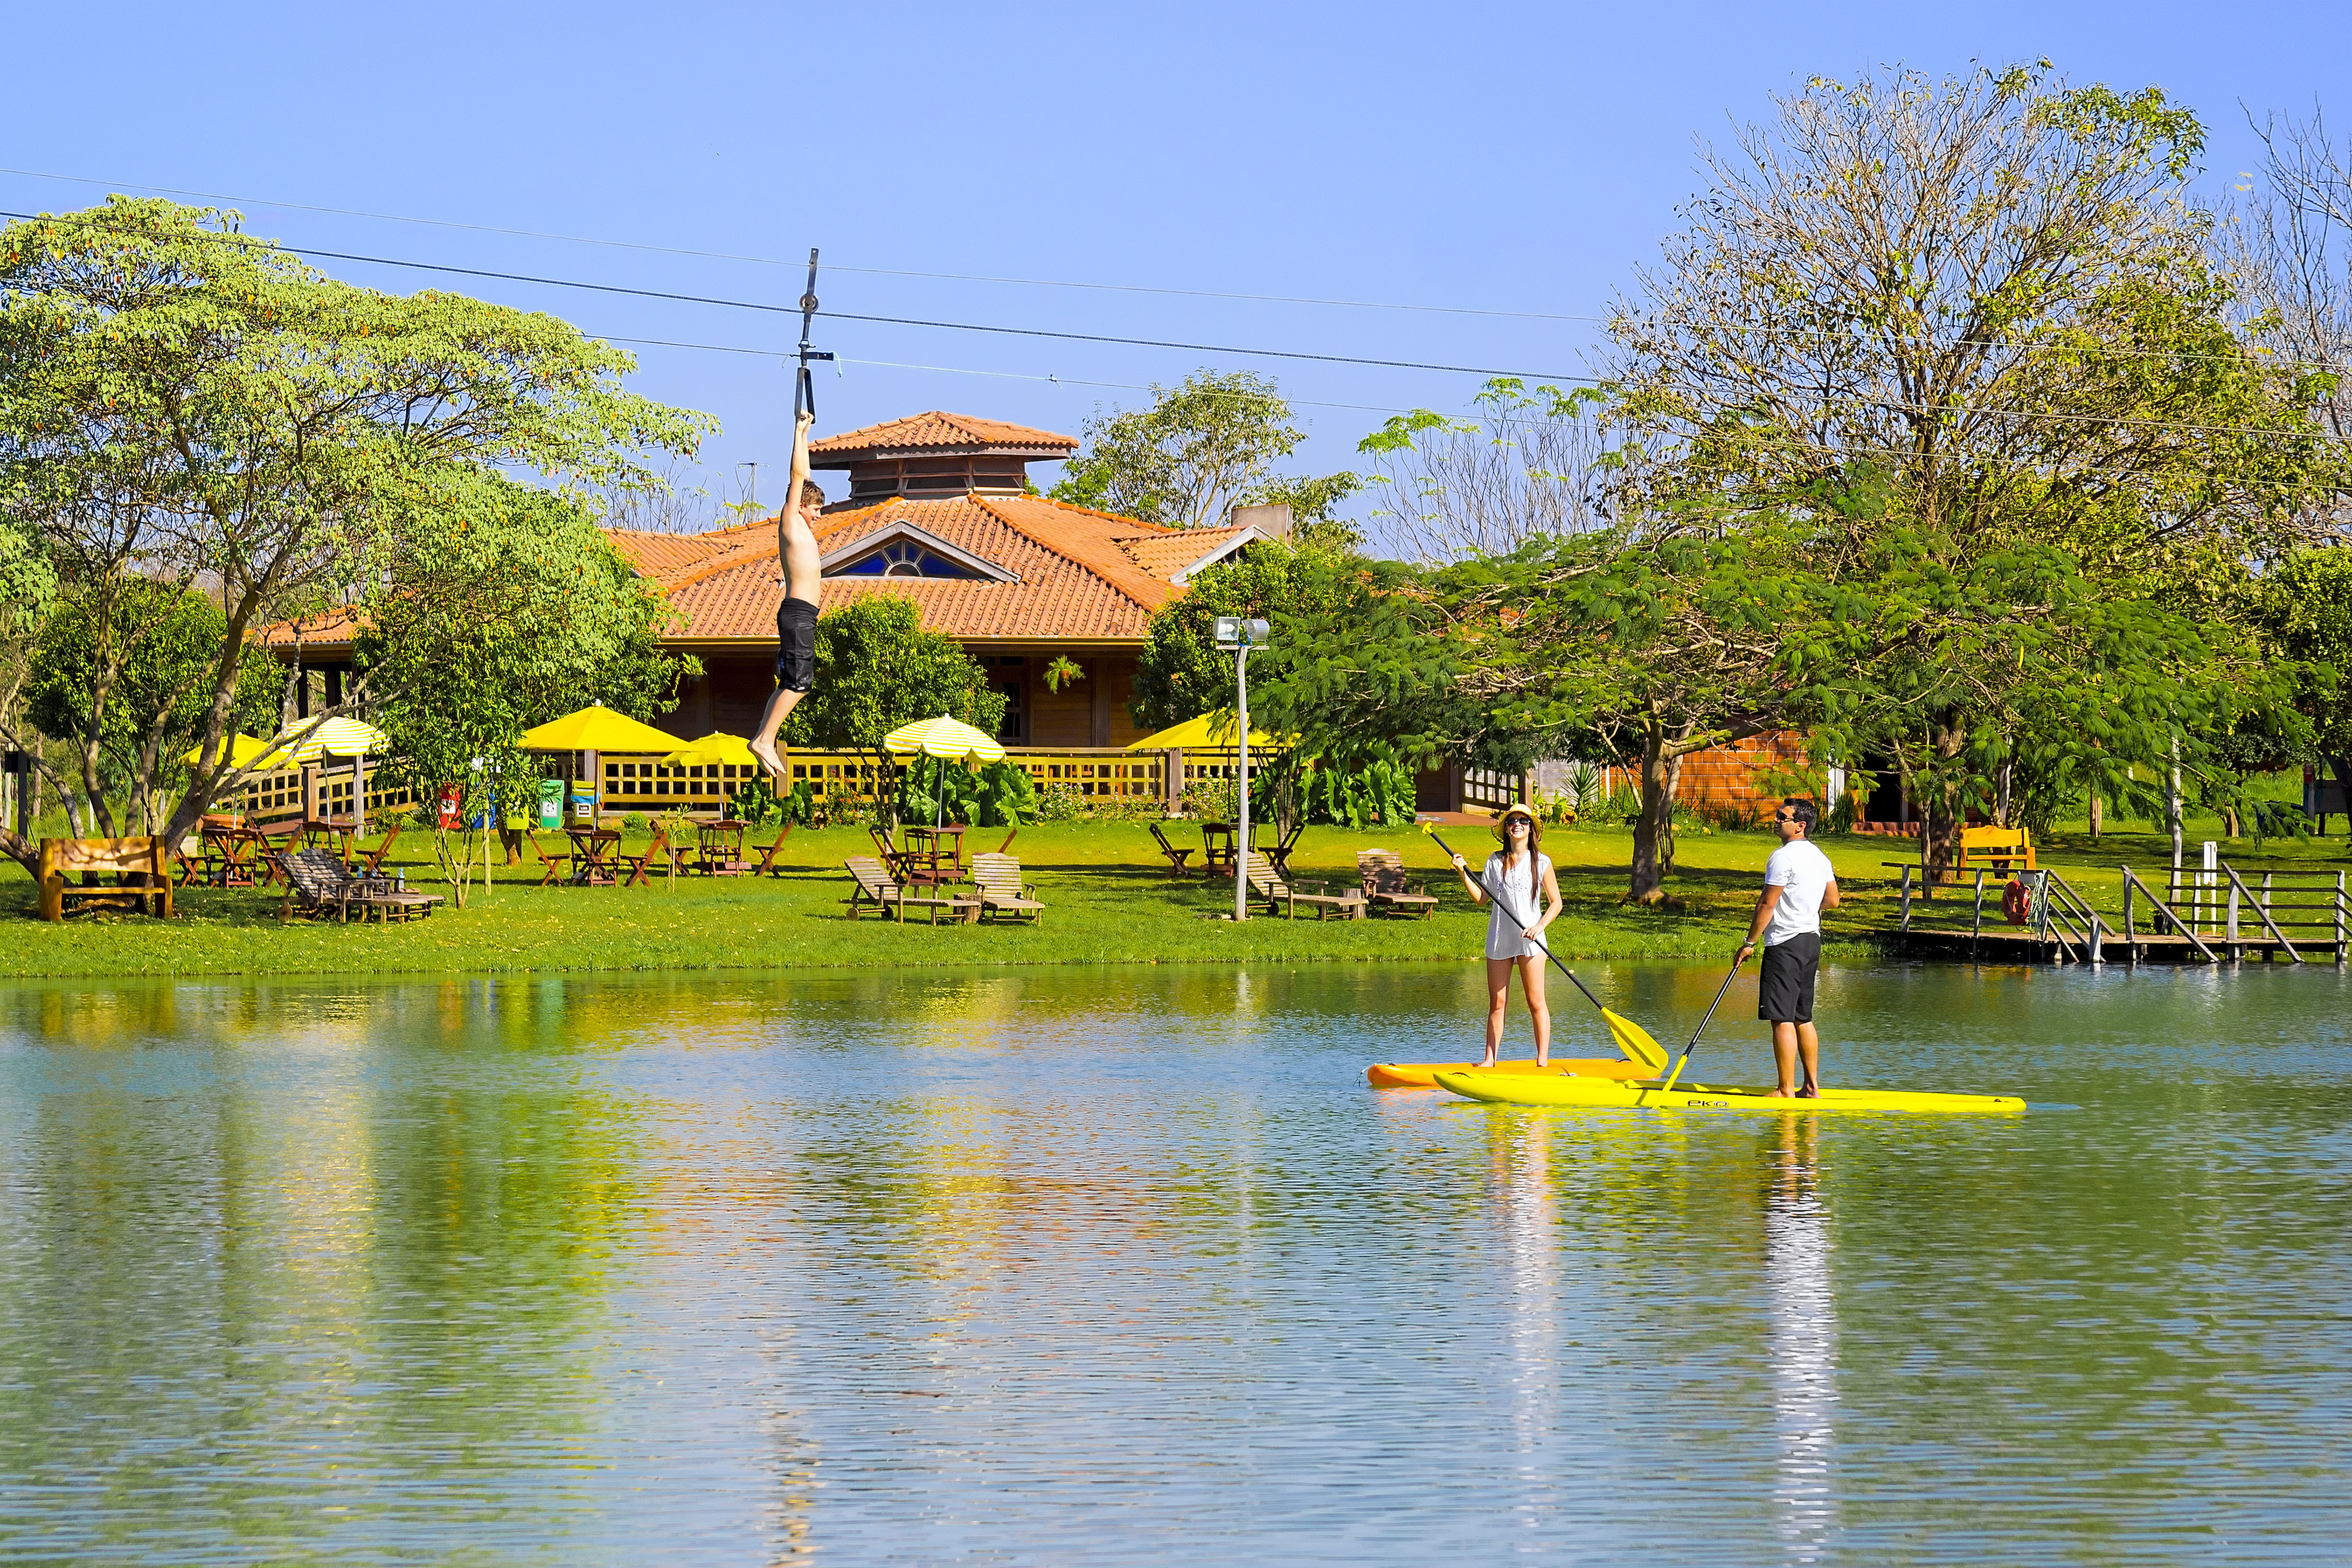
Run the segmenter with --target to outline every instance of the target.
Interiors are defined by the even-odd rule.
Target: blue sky
[[[2160,86],[2206,118],[2214,190],[2256,159],[2244,112],[2331,107],[2352,131],[2352,11],[2340,5],[983,5],[625,7],[588,0],[562,5],[116,7],[21,10],[6,26],[16,68],[0,109],[0,166],[238,196],[251,227],[293,245],[782,304],[796,298],[808,246],[824,249],[826,307],[849,311],[1546,373],[1580,371],[1594,328],[1600,315],[1696,187],[1696,152],[1808,78],[1896,61],[1937,73],[2046,56],[2074,80]],[[1088,415],[1207,364],[1275,374],[1313,434],[1294,468],[1353,467],[1355,440],[1397,408],[1465,409],[1476,376],[822,321],[819,342],[855,361],[820,383],[821,433],[938,406],[1078,433]],[[638,391],[719,416],[702,474],[716,488],[750,459],[779,488],[790,387],[775,358],[796,337],[797,318],[329,261],[336,276],[402,292],[434,285],[562,315],[596,334],[755,351],[639,347]],[[107,187],[0,174],[0,207],[26,212],[85,205]],[[1154,289],[1402,303],[1523,315],[1355,309],[1133,291]],[[1111,289],[898,276],[894,272],[1130,286]],[[436,225],[336,216],[278,203],[442,220]],[[625,244],[576,244],[445,225],[537,231]]]

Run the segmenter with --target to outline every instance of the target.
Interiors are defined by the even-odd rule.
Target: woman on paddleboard
[[[1490,856],[1480,877],[1474,881],[1465,857],[1454,855],[1453,863],[1474,903],[1493,902],[1486,946],[1488,1010],[1484,1066],[1492,1068],[1498,1059],[1512,968],[1517,967],[1532,1019],[1538,1064],[1548,1064],[1551,1026],[1545,994],[1545,952],[1536,942],[1563,908],[1552,862],[1540,851],[1540,826],[1528,807],[1515,805],[1507,809],[1494,829],[1504,848]],[[1540,918],[1533,917],[1539,888],[1544,906]]]

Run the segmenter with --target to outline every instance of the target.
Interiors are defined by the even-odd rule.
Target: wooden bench
[[[173,913],[171,853],[164,839],[156,836],[105,839],[42,839],[38,859],[39,917],[47,921],[62,921],[68,903],[126,909],[168,919]],[[121,879],[114,884],[84,885],[68,882],[70,875],[110,875]]]
[[[2029,832],[2022,827],[1964,826],[1959,831],[1956,870],[1964,873],[1981,868],[2003,875],[2015,869],[2037,869]]]

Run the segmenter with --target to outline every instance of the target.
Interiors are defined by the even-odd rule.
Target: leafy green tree
[[[890,778],[892,763],[882,744],[887,731],[915,721],[946,714],[992,736],[1001,727],[1007,700],[952,637],[921,629],[919,609],[908,599],[887,592],[864,595],[820,616],[816,626],[815,685],[789,719],[785,737],[792,746],[865,752],[878,780]],[[882,790],[877,798],[893,801],[896,790]]]
[[[2324,764],[2336,782],[2352,795],[2352,546],[2299,552],[2284,562],[2263,584],[2257,613],[2273,646],[2294,662],[2298,680],[2291,701],[2308,725],[2308,747],[2291,760]]]
[[[1311,609],[1318,595],[1328,595],[1336,577],[1313,569],[1311,563],[1329,558],[1260,542],[1239,558],[1207,568],[1193,577],[1184,592],[1154,612],[1139,660],[1129,711],[1145,731],[1155,731],[1207,712],[1234,706],[1234,656],[1213,647],[1213,623],[1219,616],[1273,616]]]
[[[1273,380],[1255,374],[1202,371],[1171,388],[1152,387],[1152,406],[1095,417],[1087,425],[1085,450],[1066,464],[1053,498],[1162,525],[1186,528],[1221,525],[1235,503],[1281,502],[1293,505],[1295,526],[1302,521],[1321,538],[1339,539],[1350,531],[1331,518],[1330,510],[1361,486],[1354,475],[1345,473],[1317,479],[1277,479],[1271,468],[1306,439]]]
[[[569,497],[522,487],[494,473],[454,474],[422,500],[432,514],[404,520],[390,570],[399,591],[385,595],[354,647],[354,668],[386,694],[372,711],[392,742],[385,763],[386,778],[428,799],[452,784],[460,790],[461,821],[522,812],[536,796],[536,761],[518,748],[524,731],[593,700],[643,720],[674,707],[677,680],[698,670],[698,662],[667,654],[657,640],[675,613],[614,551],[585,509]],[[464,886],[456,868],[471,862],[470,836],[459,850],[439,842],[455,887]]]
[[[2242,590],[2250,563],[2291,546],[2312,524],[2311,494],[2337,486],[2342,458],[2310,416],[2327,379],[2260,356],[2239,326],[2231,280],[2210,259],[2210,218],[2183,188],[2203,147],[2203,127],[2155,88],[2131,93],[2056,81],[2043,64],[1940,81],[1905,72],[1848,85],[1816,79],[1708,165],[1713,178],[1655,271],[1612,318],[1619,502],[1630,511],[1685,498],[1723,498],[1737,514],[1819,509],[1822,499],[1881,489],[1885,505],[1847,509],[1831,551],[1856,554],[1882,530],[1902,529],[1969,581],[1969,561],[2028,545],[2057,548],[2079,566],[2077,591],[2186,610]],[[2020,745],[1986,743],[1990,715],[1965,694],[1911,715],[1914,742],[1943,805],[1929,819],[1929,863],[1948,865],[1958,819],[1949,801],[1984,784],[1971,768],[2006,765]]]
[[[586,487],[647,479],[641,454],[689,451],[711,422],[622,391],[631,358],[555,319],[433,291],[402,298],[332,282],[270,243],[239,233],[233,215],[118,196],[99,208],[16,223],[0,231],[0,516],[34,541],[50,569],[104,620],[137,581],[205,587],[225,612],[220,641],[195,688],[204,708],[200,736],[212,754],[229,730],[247,647],[272,622],[333,614],[370,622],[400,591],[404,529],[438,523],[433,499],[487,471],[529,472]],[[202,769],[181,792],[165,831],[181,833],[243,770]],[[393,698],[378,679],[362,679],[338,710],[354,711]],[[420,622],[415,636],[463,635],[462,628]],[[152,773],[131,785],[153,793]]]
[[[203,682],[221,646],[225,616],[206,595],[177,585],[133,577],[110,594],[72,593],[46,617],[30,658],[24,695],[26,718],[43,734],[64,744],[76,764],[68,813],[77,820],[85,804],[100,830],[111,837],[131,826],[152,833],[173,802],[154,791],[184,787],[190,772],[182,759],[200,740],[209,701]],[[263,649],[249,646],[241,661],[231,720],[238,729],[274,733],[284,684],[282,671]]]

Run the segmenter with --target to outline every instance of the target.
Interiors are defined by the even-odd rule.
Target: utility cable
[[[828,260],[826,270],[880,276],[1108,291],[1345,308],[1599,323],[1609,319],[1600,316],[1248,293],[1108,283],[1019,278],[854,266]],[[218,194],[0,167],[2,174],[216,201],[491,234],[766,266],[796,266],[800,263],[772,258],[543,232]]]

